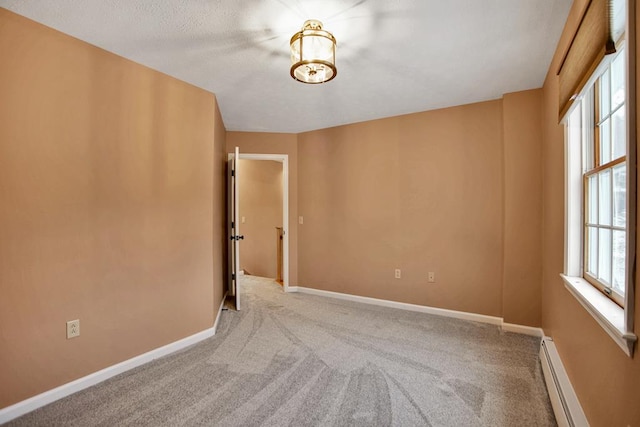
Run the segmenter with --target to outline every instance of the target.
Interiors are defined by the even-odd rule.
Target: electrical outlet
[[[431,283],[435,283],[435,273],[433,272],[429,272],[428,275],[428,282]]]
[[[401,270],[399,269],[395,269],[395,277],[396,279],[400,279],[401,277]]]
[[[69,321],[66,323],[67,331],[67,339],[69,339],[77,337],[80,335],[80,321],[81,320],[77,319],[75,320]]]

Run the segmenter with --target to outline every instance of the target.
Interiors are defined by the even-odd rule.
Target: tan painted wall
[[[563,128],[557,124],[557,64],[587,0],[576,0],[543,90],[509,94],[500,100],[298,134],[225,132],[214,96],[0,9],[0,232],[0,408],[211,326],[215,308],[222,299],[226,240],[224,202],[224,160],[235,145],[246,153],[289,154],[290,284],[504,317],[507,322],[535,325],[541,320],[546,333],[554,338],[591,425],[640,425],[640,362],[627,358],[566,290],[558,276],[563,264]],[[82,337],[68,341],[64,339],[64,321],[76,318],[82,321]],[[536,264],[542,262],[542,304],[535,284]],[[537,196],[542,200],[542,221],[536,224]],[[436,284],[426,284],[427,271],[436,271]],[[393,279],[394,268],[402,268],[402,279]],[[544,123],[536,136],[536,113]],[[541,227],[541,241],[536,239],[535,227]],[[297,226],[298,215],[304,215],[304,225]],[[518,232],[523,222],[532,228]]]
[[[546,334],[553,337],[571,381],[589,421],[592,426],[640,426],[640,407],[638,398],[640,394],[640,357],[636,346],[636,356],[631,360],[623,352],[565,288],[559,276],[563,269],[564,203],[564,136],[562,126],[558,125],[558,80],[555,74],[562,55],[579,21],[580,12],[585,6],[587,0],[576,0],[574,4],[555,56],[544,84],[543,162],[543,232],[542,323]],[[640,292],[636,292],[636,309],[635,330],[637,334],[640,330]]]
[[[239,147],[241,153],[252,154],[281,154],[288,155],[289,173],[288,185],[289,189],[289,259],[289,285],[294,286],[298,285],[298,225],[297,221],[298,215],[298,147],[296,134],[274,133],[244,132],[233,132],[227,132],[226,146],[229,153],[233,152],[235,147]]]
[[[504,175],[504,217],[503,312],[504,321],[508,323],[535,326],[541,326],[541,255],[542,185],[541,153],[542,131],[542,91],[538,89],[529,91],[507,94],[503,98]]]
[[[213,95],[57,32],[0,8],[0,223],[0,408],[211,327],[222,296],[221,259],[222,239],[219,233],[224,212],[220,197],[213,197],[220,189],[225,148],[224,129]],[[65,322],[74,319],[81,320],[81,337],[70,340],[65,339]]]
[[[300,134],[298,152],[299,191],[298,196],[298,213],[304,217],[304,225],[299,226],[299,285],[332,291],[496,316],[502,315],[503,195],[502,101],[482,103],[350,125]],[[427,284],[428,271],[436,272],[436,284]],[[402,279],[393,278],[396,267],[402,270]]]
[[[245,237],[240,243],[241,247],[240,268],[253,275],[275,279],[277,272],[277,238],[276,227],[282,227],[282,190],[283,166],[281,162],[264,160],[240,160],[241,178],[239,182],[240,187],[239,214],[244,220],[240,225],[240,233]]]

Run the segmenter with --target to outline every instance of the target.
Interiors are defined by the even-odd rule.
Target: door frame
[[[289,292],[289,205],[289,182],[288,159],[288,155],[284,154],[256,154],[239,152],[239,160],[265,160],[276,161],[282,163],[283,172],[282,195],[283,204],[282,209],[282,225],[284,233],[283,240],[283,292]],[[233,158],[235,153],[229,153],[229,158]]]
[[[235,147],[234,153],[228,153],[227,162],[227,209],[228,217],[227,228],[229,241],[228,252],[228,291],[234,298],[235,309],[240,311],[240,289],[239,282],[240,249],[238,237],[240,237],[240,227],[238,219],[239,201],[238,197],[239,193],[238,178],[240,169],[238,161],[239,157],[239,147]]]

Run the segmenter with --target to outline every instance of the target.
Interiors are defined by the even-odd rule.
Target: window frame
[[[637,196],[636,191],[637,169],[636,131],[635,28],[631,20],[627,20],[626,36],[618,46],[624,49],[622,54],[626,55],[625,83],[626,143],[626,196],[627,222],[626,227],[625,296],[620,305],[606,295],[585,278],[585,246],[584,242],[586,231],[585,210],[586,190],[582,162],[583,150],[582,141],[586,133],[597,131],[595,114],[591,111],[590,117],[583,107],[583,102],[591,102],[592,108],[596,109],[594,89],[597,80],[611,63],[614,57],[607,57],[598,65],[571,108],[565,115],[562,121],[565,131],[565,254],[564,271],[561,276],[567,289],[620,347],[628,356],[632,358],[637,337],[634,333],[636,236],[636,212]],[[570,117],[580,106],[580,137],[577,143],[570,133],[578,130],[570,128]],[[627,2],[627,12],[629,16],[635,16],[635,2]]]
[[[625,233],[625,241],[627,236],[627,229],[631,218],[627,218],[624,227],[616,226],[613,219],[613,196],[614,169],[621,164],[625,164],[625,174],[628,167],[628,154],[626,149],[624,155],[603,163],[602,158],[601,130],[604,123],[609,122],[610,157],[613,157],[613,116],[622,109],[627,112],[627,99],[613,108],[611,83],[613,72],[613,63],[621,56],[626,57],[626,47],[622,39],[618,44],[617,53],[609,58],[605,58],[594,74],[595,80],[591,86],[587,86],[587,92],[580,101],[582,110],[582,150],[587,144],[591,153],[583,152],[581,156],[582,160],[583,211],[582,215],[583,221],[583,262],[582,277],[621,307],[625,307],[625,296],[619,293],[612,284],[604,282],[598,277],[599,271],[594,275],[589,271],[590,249],[588,228],[610,230],[612,243],[614,231],[621,231]],[[588,179],[593,176],[599,176],[602,172],[610,170],[611,190],[609,204],[611,218],[610,225],[601,224],[599,219],[595,222],[589,220],[587,214],[590,205]],[[602,102],[601,88],[602,78],[607,78],[609,111],[603,116],[600,110]],[[613,245],[610,250],[611,258],[609,269],[613,270]],[[600,240],[596,243],[598,258],[600,254]],[[625,116],[625,131],[629,131],[626,122],[629,118]],[[597,204],[599,212],[600,200]],[[613,271],[610,272],[613,280]],[[589,157],[589,161],[584,160]]]

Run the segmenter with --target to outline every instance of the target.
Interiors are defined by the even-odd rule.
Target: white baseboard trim
[[[328,297],[345,300],[393,308],[424,313],[490,324],[497,325],[502,325],[503,319],[498,317],[484,315],[438,308],[407,303],[398,302],[335,292],[303,287],[289,287],[289,292],[297,292]]]
[[[215,335],[225,299],[223,296],[213,327],[161,347],[111,366],[27,399],[0,410],[0,425],[46,405],[104,381],[115,376],[162,357],[183,349]]]
[[[213,335],[215,335],[217,331],[217,329],[221,315],[221,314],[223,310],[225,301],[228,294],[228,291],[224,293],[224,294],[220,304],[218,310],[214,323],[213,328]]]
[[[537,327],[533,327],[515,324],[507,323],[503,322],[501,326],[502,330],[506,332],[510,332],[527,335],[543,338],[544,334],[542,328]]]
[[[442,316],[496,325],[499,325],[503,331],[539,337],[545,336],[541,328],[508,323],[504,322],[503,318],[472,313],[451,310],[398,302],[354,295],[297,286],[294,287],[290,286],[287,292],[297,292],[328,297],[357,302],[375,305]]]

